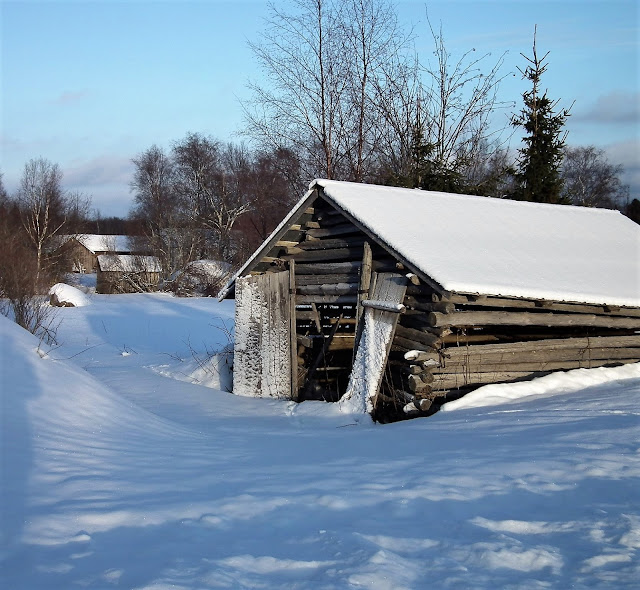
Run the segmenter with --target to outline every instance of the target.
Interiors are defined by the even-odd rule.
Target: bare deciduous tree
[[[198,247],[197,236],[188,225],[185,209],[185,201],[175,189],[176,178],[173,160],[159,147],[155,145],[140,154],[132,160],[135,167],[131,188],[134,194],[135,206],[132,215],[144,222],[145,232],[144,237],[133,240],[146,243],[135,244],[137,250],[144,251],[149,247],[160,260],[165,278],[169,277],[173,272],[184,267],[194,257]]]
[[[285,12],[272,3],[264,32],[259,42],[249,44],[269,81],[269,86],[250,84],[254,96],[252,105],[245,105],[247,133],[268,149],[289,148],[299,155],[307,177],[319,176],[334,178],[342,139],[339,128],[339,107],[346,85],[339,40],[336,33],[339,29],[332,0],[294,0],[290,3],[291,11]]]
[[[238,218],[251,209],[251,198],[247,191],[247,182],[249,166],[249,157],[245,149],[231,144],[223,146],[211,138],[195,133],[189,133],[183,141],[174,144],[173,150],[176,172],[176,190],[185,201],[192,221],[196,227],[212,232],[218,259],[227,261],[232,258],[231,231]]]
[[[253,102],[245,107],[248,134],[269,150],[287,148],[299,155],[305,178],[321,177],[360,181],[370,179],[377,166],[383,143],[385,99],[389,97],[388,85],[404,72],[401,65],[414,60],[407,56],[408,37],[401,34],[392,4],[386,0],[294,0],[287,11],[272,6],[266,29],[259,42],[250,45],[268,78],[268,85],[252,84]]]
[[[623,170],[622,165],[614,165],[609,162],[603,150],[593,146],[586,146],[582,147],[565,147],[561,175],[563,179],[563,199],[575,205],[591,207],[625,207],[629,194],[629,186],[622,183],[620,176]]]
[[[501,133],[505,126],[492,127],[496,111],[513,105],[498,100],[498,90],[501,82],[507,75],[500,73],[504,62],[504,54],[486,68],[485,66],[492,54],[476,55],[476,49],[468,50],[457,59],[453,59],[446,46],[442,26],[436,31],[428,19],[428,25],[434,44],[435,64],[426,67],[426,96],[422,99],[421,112],[422,135],[425,143],[431,148],[428,158],[430,165],[429,173],[423,184],[423,188],[459,192],[466,188],[465,168],[480,155],[484,158],[499,150]]]
[[[29,160],[25,165],[18,192],[18,201],[21,211],[23,228],[35,249],[36,259],[36,266],[34,276],[34,285],[39,285],[41,272],[43,267],[44,249],[46,243],[62,229],[66,219],[66,206],[61,187],[61,181],[62,175],[57,164],[54,164],[43,158]]]
[[[446,48],[441,28],[437,34],[429,22],[429,29],[435,45],[435,65],[421,69],[412,46],[413,31],[405,32],[398,24],[394,3],[390,0],[294,0],[286,11],[271,6],[270,17],[260,42],[250,45],[267,76],[267,85],[252,85],[253,103],[245,106],[248,134],[269,148],[287,147],[299,155],[305,175],[357,181],[390,182],[446,190],[461,189],[462,181],[461,169],[479,152],[478,146],[498,148],[492,140],[501,130],[492,128],[492,117],[499,108],[507,106],[497,100],[497,91],[502,78],[503,57],[485,69],[489,54],[476,57],[473,49],[454,61]]]

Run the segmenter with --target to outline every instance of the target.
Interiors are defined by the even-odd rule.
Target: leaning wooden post
[[[356,332],[354,341],[353,356],[354,361],[356,352],[363,328],[363,317],[364,309],[361,304],[365,300],[369,298],[371,286],[372,266],[372,251],[369,243],[364,241],[363,256],[358,293],[358,299],[356,309]]]

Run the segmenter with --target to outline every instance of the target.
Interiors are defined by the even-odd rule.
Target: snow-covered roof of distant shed
[[[100,270],[104,272],[155,273],[161,272],[161,265],[159,259],[153,256],[115,254],[105,254],[103,255],[98,255],[97,259]]]
[[[445,291],[460,293],[625,306],[640,306],[640,227],[617,211],[560,205],[554,205],[328,180],[314,180],[309,190],[280,225],[233,278],[222,292],[222,297],[231,289],[236,278],[245,274],[265,255],[273,242],[306,209],[315,190],[362,229],[370,238],[394,254],[412,270],[433,280]]]
[[[93,253],[100,252],[109,252],[126,253],[132,250],[130,243],[129,237],[125,235],[110,235],[88,234],[74,234],[74,235],[65,236],[69,239],[74,238],[88,250]]]

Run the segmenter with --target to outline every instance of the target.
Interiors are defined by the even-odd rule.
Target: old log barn
[[[440,405],[484,384],[521,381],[559,370],[617,365],[640,361],[640,227],[617,211],[542,204],[317,179],[292,211],[219,294],[237,299],[234,360],[234,392],[242,395],[284,397],[296,400],[351,401],[382,421],[434,412]]]

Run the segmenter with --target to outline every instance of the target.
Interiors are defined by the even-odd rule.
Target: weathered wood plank
[[[433,375],[460,373],[487,373],[505,371],[520,371],[543,372],[563,370],[568,370],[580,368],[594,368],[609,365],[625,364],[638,362],[640,358],[637,356],[632,358],[605,358],[597,359],[591,358],[559,360],[552,360],[532,362],[487,363],[483,362],[464,365],[453,365],[447,364],[443,367],[431,369],[429,372]]]
[[[319,275],[342,274],[349,274],[356,273],[360,270],[361,262],[359,261],[324,263],[320,262],[313,264],[310,263],[304,264],[297,260],[296,263],[296,274],[299,278],[300,275]]]
[[[405,305],[410,308],[417,310],[430,312],[437,311],[444,313],[451,313],[455,311],[455,306],[453,303],[443,302],[432,302],[425,299],[416,298],[415,296],[407,295],[405,298]]]
[[[355,306],[357,303],[357,295],[297,295],[296,299],[299,304],[310,304],[314,303],[318,304],[322,303],[333,304],[351,305]]]
[[[402,303],[395,304],[384,301],[369,299],[371,300],[363,300],[360,305],[365,308],[369,308],[381,311],[392,313],[400,314],[404,313],[406,309]]]
[[[358,291],[358,283],[338,283],[334,284],[306,285],[298,286],[296,292],[301,295],[350,295],[348,294],[357,295]]]
[[[298,401],[299,397],[299,392],[297,352],[296,314],[296,308],[295,291],[296,287],[295,272],[295,261],[291,261],[289,265],[289,315],[289,331],[291,352],[291,388],[290,393],[292,401]]]
[[[372,270],[372,251],[369,242],[363,243],[363,254],[360,272],[360,276],[358,296],[358,304],[356,308],[356,344],[353,351],[353,359],[355,362],[355,355],[357,351],[357,343],[359,342],[363,327],[363,317],[364,309],[361,303],[368,298],[371,290]]]
[[[365,241],[363,236],[357,236],[359,237],[347,238],[325,239],[320,239],[292,244],[290,244],[296,248],[296,251],[321,250],[356,247],[361,248]],[[291,254],[295,252],[287,252]]]
[[[400,324],[396,328],[396,335],[410,341],[427,346],[432,346],[439,341],[440,337],[439,335],[424,332],[420,330],[408,328]]]
[[[437,327],[443,326],[456,327],[491,326],[533,326],[562,327],[581,326],[615,328],[640,329],[640,318],[617,317],[586,314],[547,313],[492,311],[461,311],[452,313],[430,312],[429,321],[432,326]]]
[[[313,237],[319,238],[326,237],[334,237],[358,233],[360,230],[351,223],[342,223],[334,226],[308,230],[307,234]]]
[[[528,379],[545,374],[547,372],[523,371],[497,371],[488,373],[475,373],[444,375],[435,375],[434,381],[431,385],[432,392],[441,389],[449,390],[472,385],[482,385]]]
[[[360,260],[362,253],[361,248],[335,248],[337,249],[315,250],[305,250],[295,254],[285,254],[279,257],[284,260],[290,260],[294,259],[299,263],[318,261],[320,262],[338,260]]]
[[[317,285],[347,283],[357,283],[359,279],[358,273],[352,273],[350,274],[315,275],[302,275],[296,274],[296,283],[298,286]]]
[[[577,303],[569,303],[539,300],[512,298],[504,298],[488,296],[455,294],[450,294],[447,298],[434,293],[432,299],[439,302],[447,302],[460,305],[518,309],[543,309],[555,311],[596,314],[618,316],[640,317],[640,308],[619,307],[615,306],[611,307],[602,305],[592,305]]]
[[[554,350],[550,349],[519,351],[469,353],[467,354],[454,352],[461,349],[443,349],[438,353],[434,353],[429,356],[430,359],[439,361],[442,367],[464,367],[470,365],[497,364],[506,365],[512,363],[535,362],[550,362],[567,360],[610,359],[616,359],[631,358],[640,359],[640,348],[563,348]]]
[[[428,345],[423,342],[418,342],[418,341],[403,337],[396,333],[393,342],[393,346],[395,350],[400,350],[409,351],[418,350],[422,349],[426,347],[430,347],[435,350],[438,345],[437,337],[432,345]]]
[[[557,350],[566,348],[573,349],[604,348],[640,348],[640,334],[624,336],[604,336],[548,339],[527,341],[476,345],[445,348],[448,355],[483,354],[493,352],[511,353],[517,351]]]
[[[364,328],[357,349],[353,369],[346,392],[343,399],[350,400],[354,403],[358,400],[366,405],[366,410],[370,412],[375,410],[381,383],[395,331],[399,314],[367,308],[364,313]],[[406,278],[396,274],[391,273],[374,276],[371,298],[377,301],[383,301],[394,304],[399,304],[403,301],[406,289]]]

